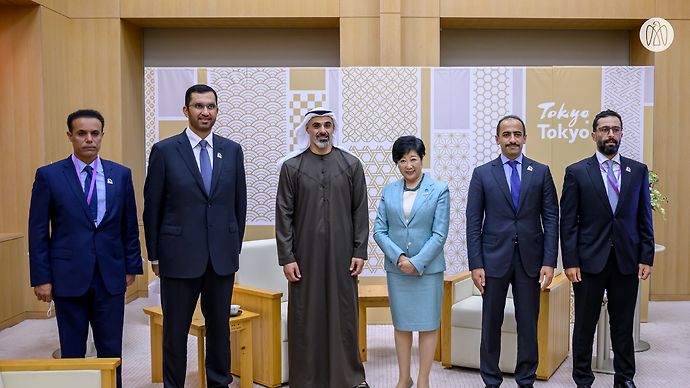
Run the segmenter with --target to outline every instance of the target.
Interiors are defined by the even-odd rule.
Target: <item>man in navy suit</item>
[[[65,159],[37,169],[33,187],[29,215],[29,247],[31,282],[38,300],[46,302],[55,301],[62,358],[81,358],[85,356],[89,323],[92,329],[98,357],[121,357],[124,313],[125,288],[132,284],[136,274],[143,274],[138,231],[138,224],[131,170],[119,164],[99,158],[99,152],[104,133],[104,118],[99,112],[92,110],[78,110],[67,117],[68,136],[75,152]],[[117,367],[117,386],[121,388],[121,368]]]
[[[218,113],[217,93],[208,85],[194,85],[187,90],[182,111],[188,119],[188,127],[180,134],[158,142],[152,147],[144,190],[144,224],[148,253],[154,273],[160,277],[163,316],[163,366],[165,387],[184,387],[186,370],[187,340],[188,332],[199,295],[206,326],[206,374],[208,387],[227,387],[233,379],[229,372],[230,359],[229,314],[235,273],[239,267],[239,255],[243,239],[246,217],[246,186],[243,153],[239,144],[211,132]]]
[[[563,262],[568,279],[573,283],[575,306],[575,318],[573,338],[573,378],[578,387],[591,387],[595,378],[591,366],[593,341],[604,293],[607,293],[614,361],[614,387],[632,388],[635,370],[633,326],[639,279],[646,279],[651,275],[654,253],[654,240],[647,165],[621,156],[618,152],[623,133],[622,117],[617,113],[607,109],[594,117],[592,137],[598,147],[595,155],[571,165],[566,169],[561,202],[561,243]]]
[[[511,283],[517,328],[518,352],[514,378],[520,387],[533,387],[538,361],[537,328],[540,288],[544,289],[551,283],[557,260],[558,228],[558,202],[555,187],[548,167],[524,156],[522,150],[527,138],[524,122],[518,116],[507,116],[500,119],[496,128],[496,143],[500,146],[501,156],[475,169],[469,186],[466,214],[467,219],[466,226],[469,265],[474,283],[483,295],[482,312],[482,334],[480,352],[480,374],[487,387],[499,387],[503,379],[499,367],[501,331],[508,288]]]

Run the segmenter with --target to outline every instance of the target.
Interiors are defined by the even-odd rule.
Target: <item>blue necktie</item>
[[[618,183],[613,170],[614,160],[608,160],[605,162],[607,165],[607,186],[606,184],[607,191],[607,195],[613,212],[615,212],[617,205],[619,195],[614,187],[618,188]]]
[[[97,189],[94,184],[94,189],[92,195],[90,203],[88,203],[89,211],[91,217],[94,223],[98,222],[97,221],[98,213],[98,202]],[[84,187],[84,191],[85,199],[88,199],[88,195],[91,185],[93,177],[93,167],[88,165],[83,168],[87,175],[85,181]]]
[[[199,143],[200,147],[200,170],[205,189],[208,195],[211,191],[212,169],[209,156],[206,147],[209,143],[205,140],[201,140]]]
[[[514,160],[508,162],[511,168],[510,185],[511,190],[511,194],[514,206],[516,210],[518,209],[520,189],[520,179],[519,174],[517,168],[518,162]]]

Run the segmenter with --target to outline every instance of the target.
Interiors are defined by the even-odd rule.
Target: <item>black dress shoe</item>
[[[614,388],[636,388],[636,386],[632,380],[627,380],[629,381],[619,382],[615,382],[614,384]]]
[[[498,388],[501,386],[497,385],[486,385],[485,388]]]
[[[590,388],[593,386],[589,385],[577,385],[577,388]]]
[[[521,384],[520,383],[519,388],[534,388],[533,384]]]

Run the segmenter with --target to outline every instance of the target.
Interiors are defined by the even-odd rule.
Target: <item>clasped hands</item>
[[[401,254],[398,259],[397,262],[397,267],[406,274],[411,275],[419,275],[419,274],[416,268],[412,263],[409,258],[405,254]]]

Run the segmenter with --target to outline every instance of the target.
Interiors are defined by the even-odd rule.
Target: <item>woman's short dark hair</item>
[[[400,159],[410,151],[415,151],[422,160],[425,155],[425,146],[422,140],[414,136],[402,136],[397,139],[394,143],[392,149],[392,155],[393,161],[397,164]]]

